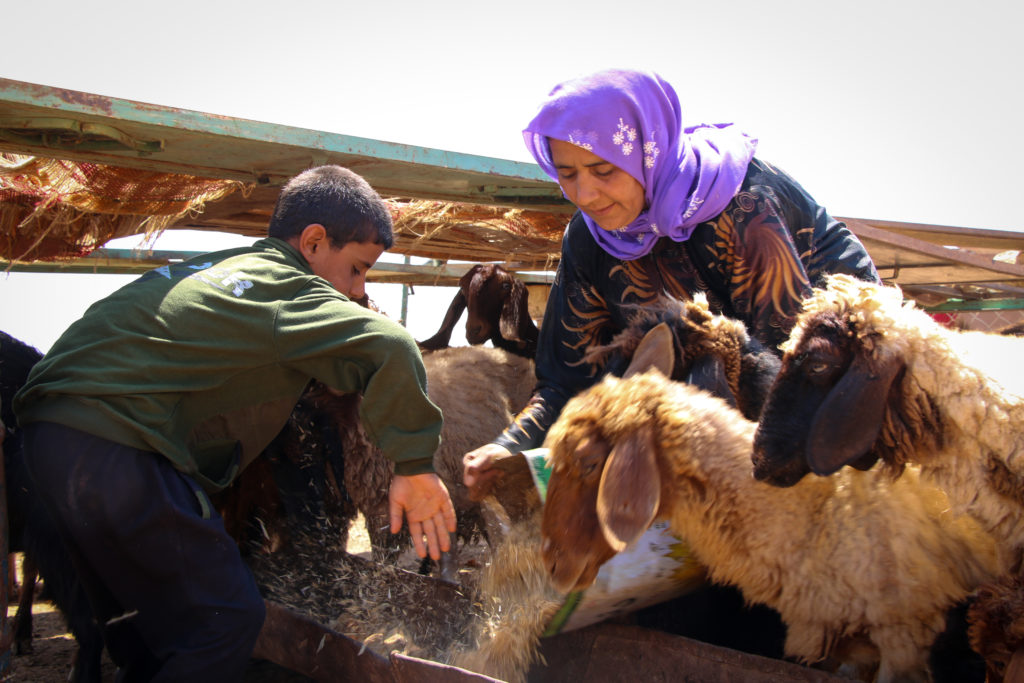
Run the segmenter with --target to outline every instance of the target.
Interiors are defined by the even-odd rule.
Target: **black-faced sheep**
[[[720,399],[653,370],[619,379],[610,377],[570,401],[547,437],[552,467],[542,525],[544,558],[556,587],[565,592],[588,587],[602,563],[641,535],[655,518],[667,518],[675,534],[686,541],[714,581],[738,586],[748,601],[776,608],[787,626],[785,653],[807,663],[831,657],[843,663],[842,671],[866,677],[873,662],[878,664],[877,681],[928,680],[929,646],[944,628],[946,611],[980,584],[1001,574],[1007,565],[994,540],[970,517],[952,515],[943,491],[923,483],[914,468],[895,480],[881,473],[847,470],[829,478],[809,478],[787,491],[755,481],[750,475],[750,450],[756,425]],[[637,352],[634,367],[647,367],[644,357],[651,352],[656,368],[668,356],[669,334],[656,328]]]
[[[488,263],[475,265],[460,279],[459,288],[449,306],[440,328],[431,338],[418,343],[421,350],[432,351],[448,347],[452,332],[463,311],[467,311],[466,336],[469,345],[478,345],[490,340],[494,347],[531,359],[535,356],[539,331],[529,314],[527,289],[524,283],[500,265]]]
[[[945,328],[912,304],[904,304],[900,289],[862,282],[845,276],[834,276],[808,299],[784,348],[783,367],[772,388],[755,438],[753,457],[755,478],[779,486],[790,486],[811,471],[825,476],[847,465],[867,469],[880,458],[894,475],[908,463],[916,463],[947,492],[954,506],[973,515],[1009,550],[1024,550],[1024,365],[1014,362],[1024,351],[1020,337]]]
[[[15,651],[19,653],[32,652],[32,608],[36,575],[42,578],[48,595],[63,615],[80,648],[68,677],[70,681],[99,681],[101,676],[101,659],[104,645],[101,631],[94,619],[84,591],[79,583],[72,559],[61,543],[59,533],[35,495],[32,481],[25,466],[20,433],[11,405],[14,394],[23,386],[32,368],[42,357],[41,352],[4,332],[0,332],[0,414],[4,426],[3,450],[8,511],[8,551],[23,553],[23,579],[13,634]]]

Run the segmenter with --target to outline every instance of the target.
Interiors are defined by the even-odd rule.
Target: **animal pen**
[[[475,263],[497,263],[530,285],[533,300],[542,303],[558,262],[563,229],[574,211],[555,184],[535,165],[227,117],[0,79],[0,267],[9,272],[138,273],[190,257],[192,252],[115,250],[103,246],[113,238],[180,229],[223,232],[261,238],[282,183],[310,166],[336,162],[362,175],[390,203],[396,238],[391,253],[428,260],[425,264],[378,263],[368,272],[368,282],[452,286]],[[1024,233],[903,223],[839,216],[864,243],[883,277],[925,308],[977,329],[993,329],[1021,320],[1024,303]],[[529,670],[531,682],[590,676],[601,680],[691,678],[703,680],[788,681],[831,680],[819,671],[628,624],[598,623],[541,639],[542,662]],[[492,680],[465,669],[399,653],[381,655],[308,614],[271,602],[257,652],[266,659],[316,680],[415,681]],[[410,579],[429,610],[469,604],[450,584],[419,576]],[[0,505],[3,538],[0,604],[8,603],[6,506]],[[0,615],[0,675],[9,663],[11,635],[5,608]]]

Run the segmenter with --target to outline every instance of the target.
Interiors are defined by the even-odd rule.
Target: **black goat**
[[[460,280],[459,289],[449,306],[440,328],[431,338],[418,343],[421,350],[432,351],[448,347],[453,329],[464,311],[467,311],[466,337],[469,345],[478,345],[490,340],[494,347],[532,359],[535,355],[539,330],[530,317],[528,307],[528,292],[524,283],[500,265],[494,264],[475,264]]]
[[[8,500],[9,552],[23,552],[23,579],[14,628],[14,648],[17,653],[32,652],[32,602],[37,573],[43,580],[46,593],[64,616],[79,646],[73,670],[68,681],[101,681],[101,660],[104,644],[101,630],[95,620],[71,558],[60,540],[59,533],[33,491],[33,485],[25,466],[20,433],[11,404],[14,395],[25,383],[32,368],[43,356],[38,350],[0,331],[0,413],[6,432],[3,441],[3,450]]]

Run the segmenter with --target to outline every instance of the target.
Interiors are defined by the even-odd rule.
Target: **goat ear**
[[[667,323],[662,322],[648,331],[639,343],[633,355],[632,359],[623,376],[625,378],[644,372],[652,368],[656,368],[667,377],[671,377],[674,364],[674,350],[672,333]]]
[[[529,318],[528,303],[528,292],[524,282],[509,274],[512,284],[512,290],[504,302],[499,320],[499,328],[501,336],[511,341],[525,341],[522,330],[523,322]]]
[[[453,330],[466,307],[468,301],[460,288],[456,293],[447,310],[440,328],[431,338],[418,343],[420,350],[438,350],[448,347]]]
[[[897,358],[889,358],[874,366],[858,353],[851,363],[847,371],[818,408],[808,434],[806,456],[809,467],[817,475],[828,475],[861,458],[874,444],[881,430],[890,388],[903,363]]]
[[[660,504],[660,481],[651,426],[644,426],[615,445],[605,464],[598,487],[597,506],[598,519],[605,539],[614,551],[619,552],[642,535],[653,521]]]

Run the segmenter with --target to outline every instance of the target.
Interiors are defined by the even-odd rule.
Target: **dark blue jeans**
[[[252,575],[205,493],[192,479],[175,469],[162,455],[121,445],[59,424],[41,422],[28,424],[24,429],[26,463],[36,489],[58,529],[77,568],[94,613],[103,630],[109,654],[119,667],[118,680],[209,681],[220,683],[241,680],[265,616],[265,607]]]

